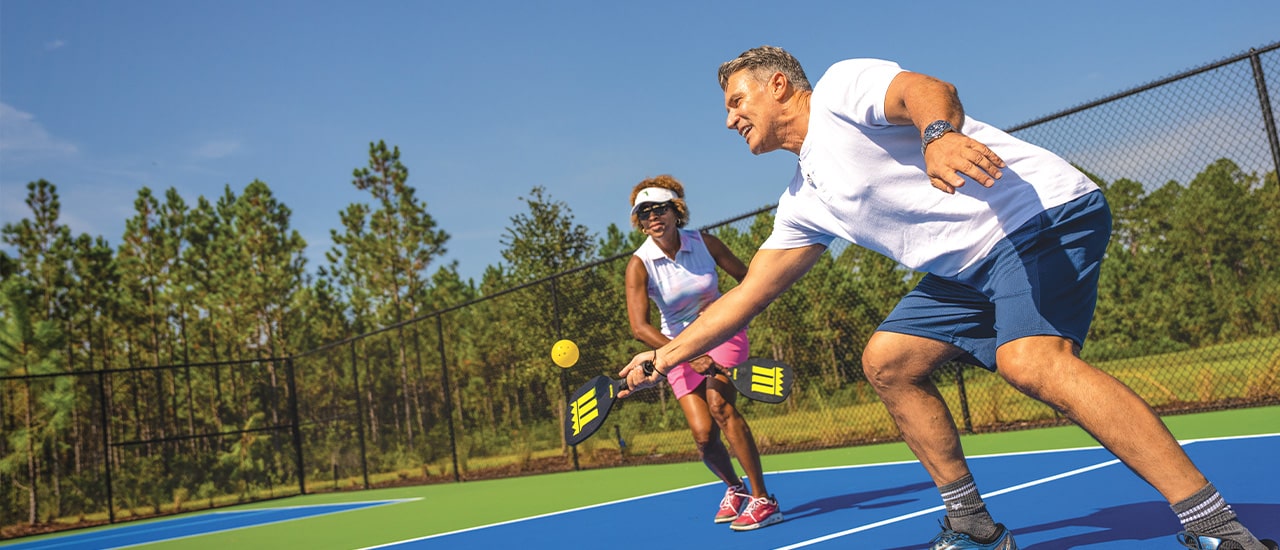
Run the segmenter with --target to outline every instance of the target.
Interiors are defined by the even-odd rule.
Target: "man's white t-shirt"
[[[952,195],[932,187],[925,171],[919,130],[911,125],[891,125],[885,117],[885,94],[892,79],[904,70],[894,62],[872,59],[852,59],[834,64],[816,84],[811,99],[808,133],[802,147],[795,176],[779,201],[773,232],[761,248],[790,249],[819,243],[828,246],[837,237],[887,256],[910,269],[952,277],[984,257],[1005,236],[1045,210],[1060,205],[1099,188],[1090,179],[1056,155],[967,116],[960,132],[986,145],[1006,162],[1002,177],[989,189],[969,180]]]

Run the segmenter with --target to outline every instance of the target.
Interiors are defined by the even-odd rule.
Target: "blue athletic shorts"
[[[877,330],[914,335],[953,344],[966,352],[960,360],[995,371],[996,348],[1005,343],[1028,336],[1053,335],[1068,338],[1082,347],[1096,306],[1099,271],[1111,233],[1111,213],[1101,191],[1095,191],[1044,212],[1016,229],[997,245],[987,257],[953,278],[928,274],[899,303]]]

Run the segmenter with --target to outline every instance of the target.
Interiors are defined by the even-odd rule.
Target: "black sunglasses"
[[[651,215],[656,216],[662,216],[671,208],[672,204],[669,202],[664,202],[662,203],[652,204],[644,206],[636,213],[639,220],[648,220]]]

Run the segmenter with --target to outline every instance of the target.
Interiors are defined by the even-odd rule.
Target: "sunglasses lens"
[[[648,220],[651,216],[661,216],[665,214],[670,207],[670,203],[663,203],[643,208],[637,213],[640,220]]]

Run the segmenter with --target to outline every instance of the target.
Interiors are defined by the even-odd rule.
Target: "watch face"
[[[932,123],[926,128],[925,135],[928,140],[936,139],[947,132],[954,131],[953,125],[946,121],[937,121]]]
[[[939,120],[932,123],[927,126],[923,133],[921,148],[922,154],[928,144],[937,139],[948,132],[955,131],[954,127],[947,121],[943,120]]]

